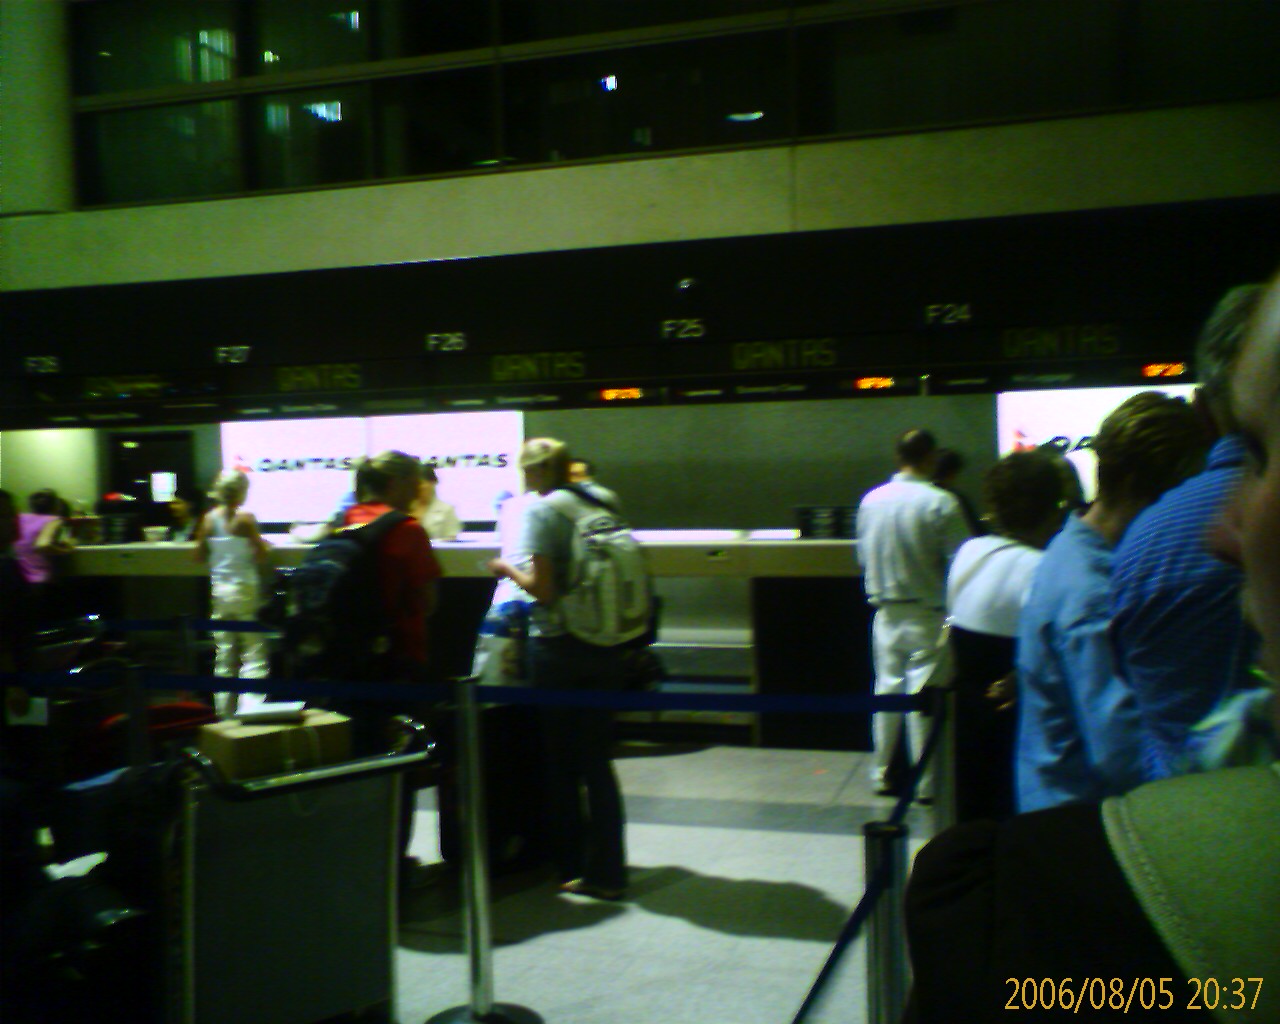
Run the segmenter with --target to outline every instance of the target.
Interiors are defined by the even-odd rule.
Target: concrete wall
[[[10,492],[23,510],[30,493],[46,488],[52,488],[69,501],[90,507],[100,493],[98,486],[99,476],[96,431],[91,429],[61,429],[57,430],[10,431],[0,434],[0,487]]]
[[[558,436],[598,464],[600,481],[621,493],[633,522],[642,529],[795,527],[794,506],[805,504],[855,504],[861,494],[885,479],[892,470],[892,444],[899,432],[918,426],[933,428],[942,442],[961,451],[970,464],[960,483],[977,500],[982,472],[996,458],[994,395],[760,403],[743,405],[531,412],[525,415],[525,436]],[[31,491],[52,486],[67,498],[91,505],[106,487],[106,442],[112,431],[70,430],[16,431],[0,433],[0,484],[22,501]],[[197,482],[202,487],[222,468],[217,426],[208,425],[192,428]],[[442,474],[442,497],[448,498],[447,472]]]
[[[720,153],[505,172],[487,175],[210,201],[0,218],[0,291],[264,273],[693,239],[922,222],[1277,193],[1280,187],[1280,99],[1187,107]]]

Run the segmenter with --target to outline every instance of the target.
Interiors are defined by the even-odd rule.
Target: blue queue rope
[[[601,707],[617,710],[684,710],[804,713],[853,713],[918,711],[928,706],[928,698],[921,695],[725,695],[690,693],[620,692],[589,690],[563,690],[515,686],[474,686],[477,701],[483,703],[557,707]],[[302,680],[201,676],[143,671],[139,673],[139,684],[146,690],[191,690],[205,692],[263,692],[296,699],[323,697],[377,701],[447,701],[453,698],[453,687],[437,684]],[[88,675],[63,672],[17,673],[0,673],[3,683],[37,691],[69,687],[91,689],[115,685],[114,672]]]
[[[647,691],[618,692],[476,685],[477,702],[566,707],[604,707],[616,710],[691,710],[810,713],[909,712],[932,707],[935,718],[921,756],[908,772],[903,791],[887,823],[898,826],[905,819],[921,775],[940,739],[944,704],[924,692],[911,695],[722,695],[703,693],[666,694]],[[450,700],[454,691],[448,686],[433,684],[270,679],[268,689],[274,695],[306,699],[319,696],[376,700]],[[889,864],[882,863],[871,879],[792,1022],[804,1024],[847,949],[856,938],[887,887]],[[183,617],[170,620],[118,620],[99,624],[105,633],[183,629],[229,632],[277,632],[278,628],[253,621],[227,620],[197,620]],[[141,672],[138,681],[145,690],[262,691],[264,680]],[[117,685],[116,671],[99,674],[81,674],[74,672],[0,673],[3,683],[38,691],[67,687],[94,689]]]
[[[792,1024],[804,1024],[848,947],[857,937],[864,923],[874,910],[888,884],[889,863],[885,860],[868,882],[863,895],[842,931],[793,1020]],[[897,825],[902,822],[914,797],[917,784],[926,764],[932,756],[940,738],[943,716],[935,711],[935,719],[919,760],[912,765],[905,782],[903,795],[899,799],[889,819],[890,824]]]

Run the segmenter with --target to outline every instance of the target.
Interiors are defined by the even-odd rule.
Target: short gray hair
[[[1214,403],[1224,403],[1229,400],[1231,371],[1238,356],[1249,323],[1261,301],[1266,287],[1259,284],[1249,284],[1233,288],[1220,299],[1202,329],[1195,350],[1195,370],[1206,396]]]

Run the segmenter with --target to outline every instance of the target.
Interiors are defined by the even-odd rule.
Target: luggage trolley
[[[312,1024],[329,1020],[395,1021],[396,882],[399,858],[396,823],[402,772],[429,759],[433,746],[422,725],[403,719],[411,739],[406,750],[282,775],[231,782],[203,755],[190,750],[172,842],[168,843],[165,870],[164,998],[167,1024]]]

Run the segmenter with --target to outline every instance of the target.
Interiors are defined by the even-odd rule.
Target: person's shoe
[[[625,889],[615,889],[597,885],[582,878],[578,878],[562,883],[559,888],[560,893],[585,896],[596,899],[613,902],[621,901],[625,895]]]

